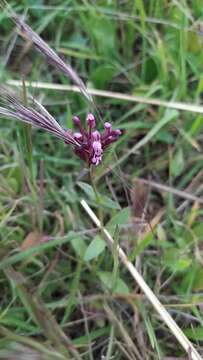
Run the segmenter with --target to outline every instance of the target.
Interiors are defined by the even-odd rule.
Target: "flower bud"
[[[120,136],[122,133],[123,132],[119,129],[116,129],[114,132],[115,135]]]
[[[77,132],[73,134],[75,140],[81,140],[82,138],[82,134],[78,132]]]
[[[79,117],[75,116],[73,116],[73,124],[78,127],[78,125],[79,127],[81,123]]]
[[[111,123],[107,122],[105,122],[104,125],[105,131],[106,129],[109,133],[111,131],[112,127]]]
[[[111,123],[107,122],[105,122],[104,125],[105,130],[103,136],[105,138],[109,137],[109,135],[110,135],[112,131],[112,127]]]
[[[91,113],[90,112],[87,116],[87,123],[90,128],[94,128],[96,125],[96,123],[94,115]]]
[[[92,145],[93,149],[95,154],[99,156],[102,154],[102,146],[100,142],[101,141],[94,141]]]
[[[98,130],[97,130],[93,132],[92,135],[94,141],[100,141],[101,136],[100,135],[100,134]]]

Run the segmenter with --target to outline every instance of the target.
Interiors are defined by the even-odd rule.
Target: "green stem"
[[[24,176],[28,185],[33,201],[34,206],[36,211],[32,211],[33,219],[33,225],[35,228],[36,224],[40,232],[43,228],[43,223],[42,212],[39,203],[39,199],[37,193],[37,186],[35,180],[33,169],[33,162],[32,139],[32,126],[29,124],[20,124],[20,140],[19,142],[22,161],[23,164]],[[24,79],[22,79],[22,100],[24,105],[28,107],[28,101],[26,85]]]
[[[103,211],[102,207],[101,196],[98,191],[97,188],[96,183],[94,177],[93,168],[94,167],[90,166],[89,173],[90,177],[90,181],[91,183],[95,194],[96,202],[98,206],[98,217],[100,221],[102,228],[103,226]]]
[[[26,154],[26,157],[30,174],[33,183],[33,164],[32,147],[32,136],[31,132],[32,130],[32,126],[29,124],[23,124],[23,129]],[[23,102],[26,107],[28,103],[27,98],[27,94],[26,87],[24,79],[22,80],[23,90]]]

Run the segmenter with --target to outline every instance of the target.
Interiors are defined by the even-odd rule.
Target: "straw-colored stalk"
[[[202,360],[202,358],[182,331],[174,320],[149,287],[141,275],[136,269],[133,264],[129,261],[126,255],[119,245],[117,245],[117,250],[119,255],[119,259],[128,270],[136,282],[140,287],[157,312],[168,327],[181,345],[186,352],[189,358],[193,360]],[[112,237],[106,228],[104,228],[95,214],[84,199],[83,201],[82,199],[81,204],[87,213],[95,224],[102,232],[107,242],[111,249],[112,249],[114,242]]]
[[[166,108],[170,108],[183,111],[186,111],[203,114],[203,105],[189,103],[172,101],[168,101],[152,98],[127,94],[96,89],[87,88],[88,94],[92,96],[104,97],[108,98],[117,99],[129,102],[140,103],[148,105],[157,106],[162,106]],[[68,91],[80,93],[81,91],[80,87],[73,85],[65,85],[61,84],[44,82],[36,81],[31,82],[27,81],[25,86],[32,88],[45,89],[61,91]],[[17,86],[17,87],[22,86],[22,82],[18,80],[8,80],[6,85]]]

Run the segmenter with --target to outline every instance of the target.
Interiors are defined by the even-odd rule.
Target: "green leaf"
[[[193,291],[202,291],[203,289],[203,269],[199,267],[197,267],[193,281],[193,285],[192,287]]]
[[[96,68],[91,74],[90,80],[93,82],[96,88],[100,88],[105,89],[106,85],[107,87],[108,82],[110,82],[115,73],[115,68],[112,66],[108,64]]]
[[[39,246],[35,246],[26,250],[11,256],[3,258],[0,264],[0,270],[4,269],[8,266],[13,265],[18,262],[22,261],[27,258],[37,253],[38,255],[47,250],[60,245],[64,244],[77,237],[77,236],[78,235],[73,232],[71,232],[65,237],[48,241],[47,243],[41,244]]]
[[[106,246],[106,244],[104,240],[98,235],[92,240],[92,241],[87,248],[84,255],[84,259],[85,261],[89,261],[99,256],[104,250]]]
[[[167,249],[165,254],[163,258],[163,261],[166,266],[170,267],[173,272],[179,271],[183,271],[188,268],[191,264],[192,262],[191,258],[187,257],[185,254],[183,257],[182,252],[183,251],[176,247],[174,247],[170,249]]]
[[[98,191],[98,195],[100,198],[99,200],[100,204],[99,204],[100,206],[112,209],[120,209],[120,208],[119,204],[118,204],[110,198],[108,196],[101,194]],[[89,198],[92,201],[96,202],[96,196],[94,190],[92,186],[86,183],[82,182],[78,182],[79,187],[82,189]]]
[[[35,332],[37,331],[37,327],[30,324],[23,320],[18,318],[19,317],[14,314],[11,314],[11,316],[7,315],[2,317],[0,317],[0,324],[6,325],[7,326],[16,328],[16,327],[20,328],[21,331],[25,331],[27,334],[30,330],[30,332]]]
[[[145,20],[146,16],[145,11],[145,6],[143,1],[141,0],[137,0],[135,3],[139,13],[141,21],[142,29],[145,30]]]
[[[113,293],[117,293],[122,294],[120,293],[127,294],[129,293],[129,289],[126,284],[121,278],[117,277],[117,278],[114,284],[113,283],[113,275],[111,272],[103,271],[104,272],[99,272],[98,275],[101,281],[108,290],[112,290],[112,285],[114,285]]]
[[[198,327],[188,328],[184,330],[185,335],[190,338],[190,339],[195,341],[199,341],[203,340],[203,327],[199,327],[201,326]]]
[[[87,248],[87,245],[85,243],[84,239],[83,239],[80,237],[76,238],[71,240],[71,244],[75,252],[79,257],[83,257]]]
[[[191,231],[188,231],[185,236],[186,243],[187,242],[195,241],[194,240],[194,236],[197,240],[201,240],[203,236],[202,237],[203,231],[203,223],[200,223],[198,224],[192,228],[192,234]]]
[[[100,329],[92,330],[88,335],[84,335],[77,338],[73,339],[72,343],[75,345],[82,346],[86,346],[88,345],[90,340],[93,341],[97,340],[98,338],[98,342],[101,337],[106,336],[108,335],[110,330],[110,326],[107,326]]]
[[[201,40],[200,36],[194,32],[188,32],[187,37],[187,41],[188,39],[187,43],[188,51],[191,53],[198,53],[200,52],[202,47]]]
[[[107,226],[108,228],[113,226],[122,225],[126,225],[129,220],[131,211],[129,207],[127,207],[121,210],[115,215],[114,215],[108,223]]]
[[[112,199],[105,195],[99,194],[100,196],[100,202],[101,206],[112,209],[120,209],[120,208],[119,204],[112,200]]]
[[[156,135],[157,140],[159,140],[168,144],[173,144],[174,142],[174,138],[172,134],[167,131],[163,130],[164,131],[160,131],[157,135],[157,137]]]
[[[146,61],[144,62],[146,69],[145,77],[145,81],[148,85],[149,84],[157,78],[157,69],[156,64],[152,58],[148,58],[150,59],[146,59]]]
[[[154,233],[150,232],[143,238],[142,238],[140,242],[138,243],[130,256],[130,260],[133,261],[138,255],[142,253],[145,248],[148,247],[153,240],[154,239],[153,234]]]
[[[181,147],[175,154],[171,162],[171,172],[172,176],[176,177],[180,175],[182,172],[184,168],[185,164],[183,153],[183,151]]]
[[[88,184],[84,182],[79,182],[77,183],[78,185],[85,193],[89,198],[90,200],[95,201],[96,199],[96,198],[94,190],[91,185]]]
[[[87,23],[89,27],[90,31],[91,36],[92,35],[95,45],[97,49],[98,53],[103,54],[109,58],[110,54],[115,54],[116,50],[116,23],[107,18],[100,16],[98,14],[94,17],[89,18]]]

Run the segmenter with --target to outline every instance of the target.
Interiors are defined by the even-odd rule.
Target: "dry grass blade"
[[[53,349],[49,350],[46,344],[44,345],[38,341],[29,338],[24,335],[19,335],[14,331],[8,330],[5,326],[0,325],[0,334],[2,339],[5,338],[11,342],[9,347],[4,349],[0,349],[0,359],[7,360],[24,360],[22,359],[31,360],[65,360],[68,358]]]
[[[70,353],[74,358],[74,359],[81,360],[81,356],[77,350],[73,345],[71,339],[63,331],[58,324],[50,311],[46,307],[40,296],[36,293],[32,295],[25,284],[25,280],[26,281],[22,274],[13,270],[11,267],[5,271],[8,278],[9,278],[14,282],[19,294],[21,300],[31,315],[36,324],[38,324],[43,330],[47,337],[52,343],[57,350],[68,358]]]
[[[194,201],[200,204],[203,204],[203,199],[192,194],[186,191],[178,190],[172,187],[155,182],[150,180],[139,178],[136,180],[142,184],[148,185],[155,188],[159,189],[161,191],[168,192],[173,194],[179,197],[181,197],[188,200],[189,201]]]
[[[136,179],[133,183],[133,187],[131,192],[132,208],[132,216],[137,218],[141,218],[142,217],[144,212],[145,212],[145,208],[147,203],[147,201],[149,194],[149,186],[143,184]]]
[[[126,345],[126,349],[127,348],[132,360],[135,359],[143,360],[142,359],[142,357],[139,352],[128,333],[126,331],[121,321],[121,320],[118,319],[116,315],[106,303],[104,306],[104,309],[108,316],[110,321],[115,325],[121,337]]]
[[[142,97],[143,96],[137,96],[129,94],[125,94],[121,93],[87,88],[89,94],[94,96],[103,97],[122,100],[130,102],[146,104],[156,106],[161,106],[166,108],[170,108],[183,111],[187,111],[197,113],[203,114],[203,105],[195,105],[190,103],[170,101],[166,101],[158,99]],[[38,82],[32,81],[34,82],[27,82],[26,85],[34,88],[54,90],[62,91],[66,91],[79,92],[82,90],[77,86],[65,85],[59,84],[55,84],[43,82]],[[17,80],[8,80],[7,83],[8,85],[17,86],[22,86],[21,82]]]
[[[184,334],[177,324],[171,316],[160,302],[153,292],[146,283],[143,278],[134,266],[128,259],[126,255],[119,245],[117,245],[117,249],[119,256],[120,260],[130,273],[145,294],[148,299],[162,319],[167,325],[173,334],[186,352],[189,357],[193,360],[202,360],[202,358],[196,350],[193,345]],[[81,200],[81,204],[87,213],[95,224],[101,231],[111,249],[114,245],[114,241],[112,237],[108,231],[104,228],[95,214],[88,205],[85,200]]]

